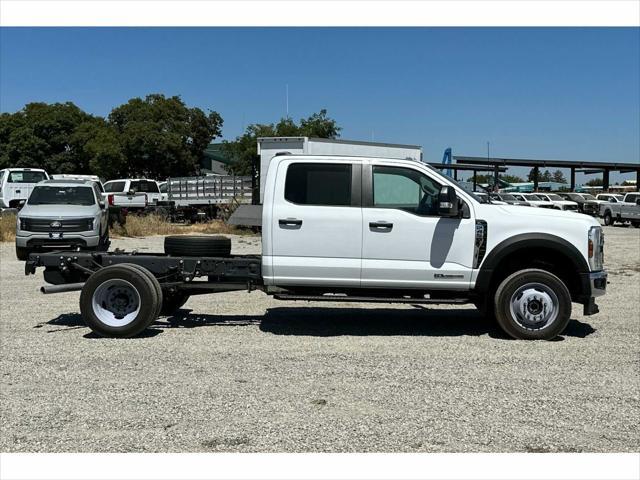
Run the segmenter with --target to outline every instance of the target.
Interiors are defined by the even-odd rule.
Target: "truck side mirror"
[[[106,207],[106,205],[104,201],[99,201],[98,203],[100,208],[103,209],[107,208]]]
[[[26,202],[26,200],[22,199],[24,200],[19,200],[18,204],[18,208],[23,208]]]
[[[133,189],[129,189],[129,192],[128,190],[127,195],[131,196],[135,195],[136,191]]]
[[[459,202],[454,188],[450,186],[442,186],[438,198],[438,215],[445,217],[459,217]]]

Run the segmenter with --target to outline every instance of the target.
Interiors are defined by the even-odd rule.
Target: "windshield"
[[[92,187],[83,186],[81,187],[52,186],[36,186],[28,200],[28,205],[73,205],[90,206],[95,204],[95,199]]]
[[[596,200],[596,199],[593,195],[586,193],[582,193],[581,195],[584,199],[589,200]]]
[[[509,201],[517,201],[516,197],[514,195],[508,194],[500,194],[500,198],[501,196],[502,200]]]
[[[553,201],[561,201],[564,199],[558,195],[554,194],[550,194],[546,196]]]
[[[528,197],[527,198],[534,201],[545,201],[542,198],[534,194],[530,194],[526,196]]]
[[[13,171],[9,173],[7,181],[9,183],[37,183],[47,178],[44,172],[38,171]]]

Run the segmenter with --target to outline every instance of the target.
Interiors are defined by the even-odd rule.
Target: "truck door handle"
[[[293,226],[297,227],[301,226],[303,221],[299,219],[292,218],[288,218],[286,219],[279,219],[279,224],[280,226],[289,227]]]
[[[378,231],[391,231],[393,227],[393,223],[386,222],[382,221],[377,221],[379,222],[370,222],[369,225],[370,229],[372,229]]]

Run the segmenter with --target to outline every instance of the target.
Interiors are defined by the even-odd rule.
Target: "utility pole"
[[[289,91],[288,84],[286,84],[286,117],[288,120],[289,116]]]

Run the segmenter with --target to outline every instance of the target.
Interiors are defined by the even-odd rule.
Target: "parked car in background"
[[[36,185],[17,217],[16,234],[16,257],[21,260],[26,260],[29,253],[35,251],[69,249],[107,250],[109,245],[108,214],[106,206],[96,182],[88,180],[46,180]]]
[[[598,216],[599,206],[598,202],[592,195],[588,194],[584,194],[575,192],[559,192],[556,194],[566,200],[574,202],[578,205],[578,210],[582,213],[594,216]],[[592,198],[587,198],[587,195],[590,197]]]
[[[600,214],[604,221],[605,225],[612,225],[616,222],[630,222],[635,227],[640,227],[640,193],[627,193],[624,197],[623,201],[618,201],[605,203],[600,206],[601,209]]]
[[[104,185],[105,194],[109,207],[133,209],[143,209],[150,205],[157,204],[160,198],[160,191],[156,181],[147,179],[120,179],[108,181]]]
[[[96,183],[101,192],[104,193],[104,188],[103,184],[101,180],[97,175],[75,174],[54,174],[50,176],[51,179],[60,180],[88,180]]]
[[[486,203],[500,205],[506,205],[507,203],[503,201],[499,200],[495,200],[490,194],[482,192],[473,192],[473,193],[481,202],[482,203]]]
[[[520,193],[519,196],[523,198],[532,206],[542,208],[553,208],[557,209],[553,203],[546,198],[544,198],[533,193]]]
[[[624,195],[622,194],[617,194],[610,193],[606,194],[599,194],[596,196],[596,200],[600,201],[604,201],[606,203],[615,203],[624,201]]]
[[[579,211],[578,204],[574,201],[567,200],[554,193],[547,193],[537,192],[536,195],[544,201],[549,201],[554,207],[560,210]]]
[[[0,208],[20,208],[21,204],[27,200],[36,184],[43,180],[47,180],[49,177],[46,171],[42,169],[30,168],[9,168],[0,170]]]
[[[516,198],[515,196],[509,193],[493,193],[489,196],[493,199],[491,200],[496,200],[504,202],[507,204],[513,205],[530,206],[530,205],[527,201]]]

